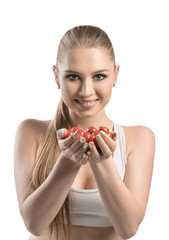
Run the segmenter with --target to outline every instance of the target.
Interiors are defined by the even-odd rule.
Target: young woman
[[[117,240],[130,238],[137,232],[138,228],[144,217],[149,194],[153,168],[155,145],[155,138],[153,132],[145,126],[122,126],[110,120],[104,109],[111,97],[112,89],[117,81],[120,65],[116,65],[113,47],[109,38],[105,32],[97,27],[88,25],[75,27],[66,32],[59,45],[56,64],[53,68],[56,83],[61,92],[61,98],[54,119],[47,121],[41,121],[33,119],[24,120],[19,125],[16,133],[14,161],[15,165],[15,180],[20,212],[26,227],[32,234],[29,240],[64,240],[68,239],[75,240]],[[69,129],[75,126],[85,131],[89,127],[95,127],[106,126],[113,133],[113,138],[103,131],[98,134],[96,142],[97,146],[83,137],[78,139],[77,132],[66,138]]]

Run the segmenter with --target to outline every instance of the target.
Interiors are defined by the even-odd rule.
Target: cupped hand
[[[83,137],[82,137],[77,140],[76,139],[78,138],[77,133],[75,133],[71,135],[67,138],[63,138],[67,135],[68,131],[66,128],[62,128],[64,129],[59,129],[57,132],[57,136],[59,147],[64,155],[68,158],[76,163],[76,164],[81,165],[85,165],[88,161],[88,156],[85,152],[87,151],[88,147],[88,143],[86,143],[86,139]]]
[[[99,148],[96,148],[95,144],[94,144],[91,142],[89,142],[89,149],[87,152],[87,153],[89,157],[88,162],[91,163],[96,163],[100,161],[114,156],[114,152],[116,149],[116,145],[117,145],[116,141],[117,137],[116,133],[113,133],[113,139],[108,136],[105,132],[101,131],[100,134],[98,134],[96,138],[97,140],[97,144]]]

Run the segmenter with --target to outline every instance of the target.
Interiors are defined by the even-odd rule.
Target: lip
[[[80,99],[74,99],[77,100],[80,102],[89,102],[99,100],[97,99],[85,99],[87,100],[83,99],[82,100]]]
[[[84,101],[83,99],[83,102],[87,102],[94,101],[93,103],[92,103],[88,105],[80,103],[78,99],[75,99],[76,104],[78,104],[78,106],[79,106],[86,109],[91,108],[95,105],[97,104],[98,100],[98,99],[88,100],[90,101]],[[95,101],[93,100],[97,100]]]

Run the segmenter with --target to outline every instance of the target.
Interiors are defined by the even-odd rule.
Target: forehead
[[[62,69],[63,70],[71,69],[75,70],[79,69],[91,69],[93,72],[93,69],[97,69],[108,68],[112,68],[113,64],[113,62],[109,54],[106,50],[98,48],[90,48],[82,47],[80,48],[75,48],[68,51],[64,56],[60,65],[60,66]]]

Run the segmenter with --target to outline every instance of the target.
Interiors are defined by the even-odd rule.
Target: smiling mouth
[[[86,101],[82,102],[84,101],[80,101],[77,99],[75,99],[76,102],[82,105],[86,105],[87,106],[92,104],[97,101],[99,100],[97,99],[90,101]]]

